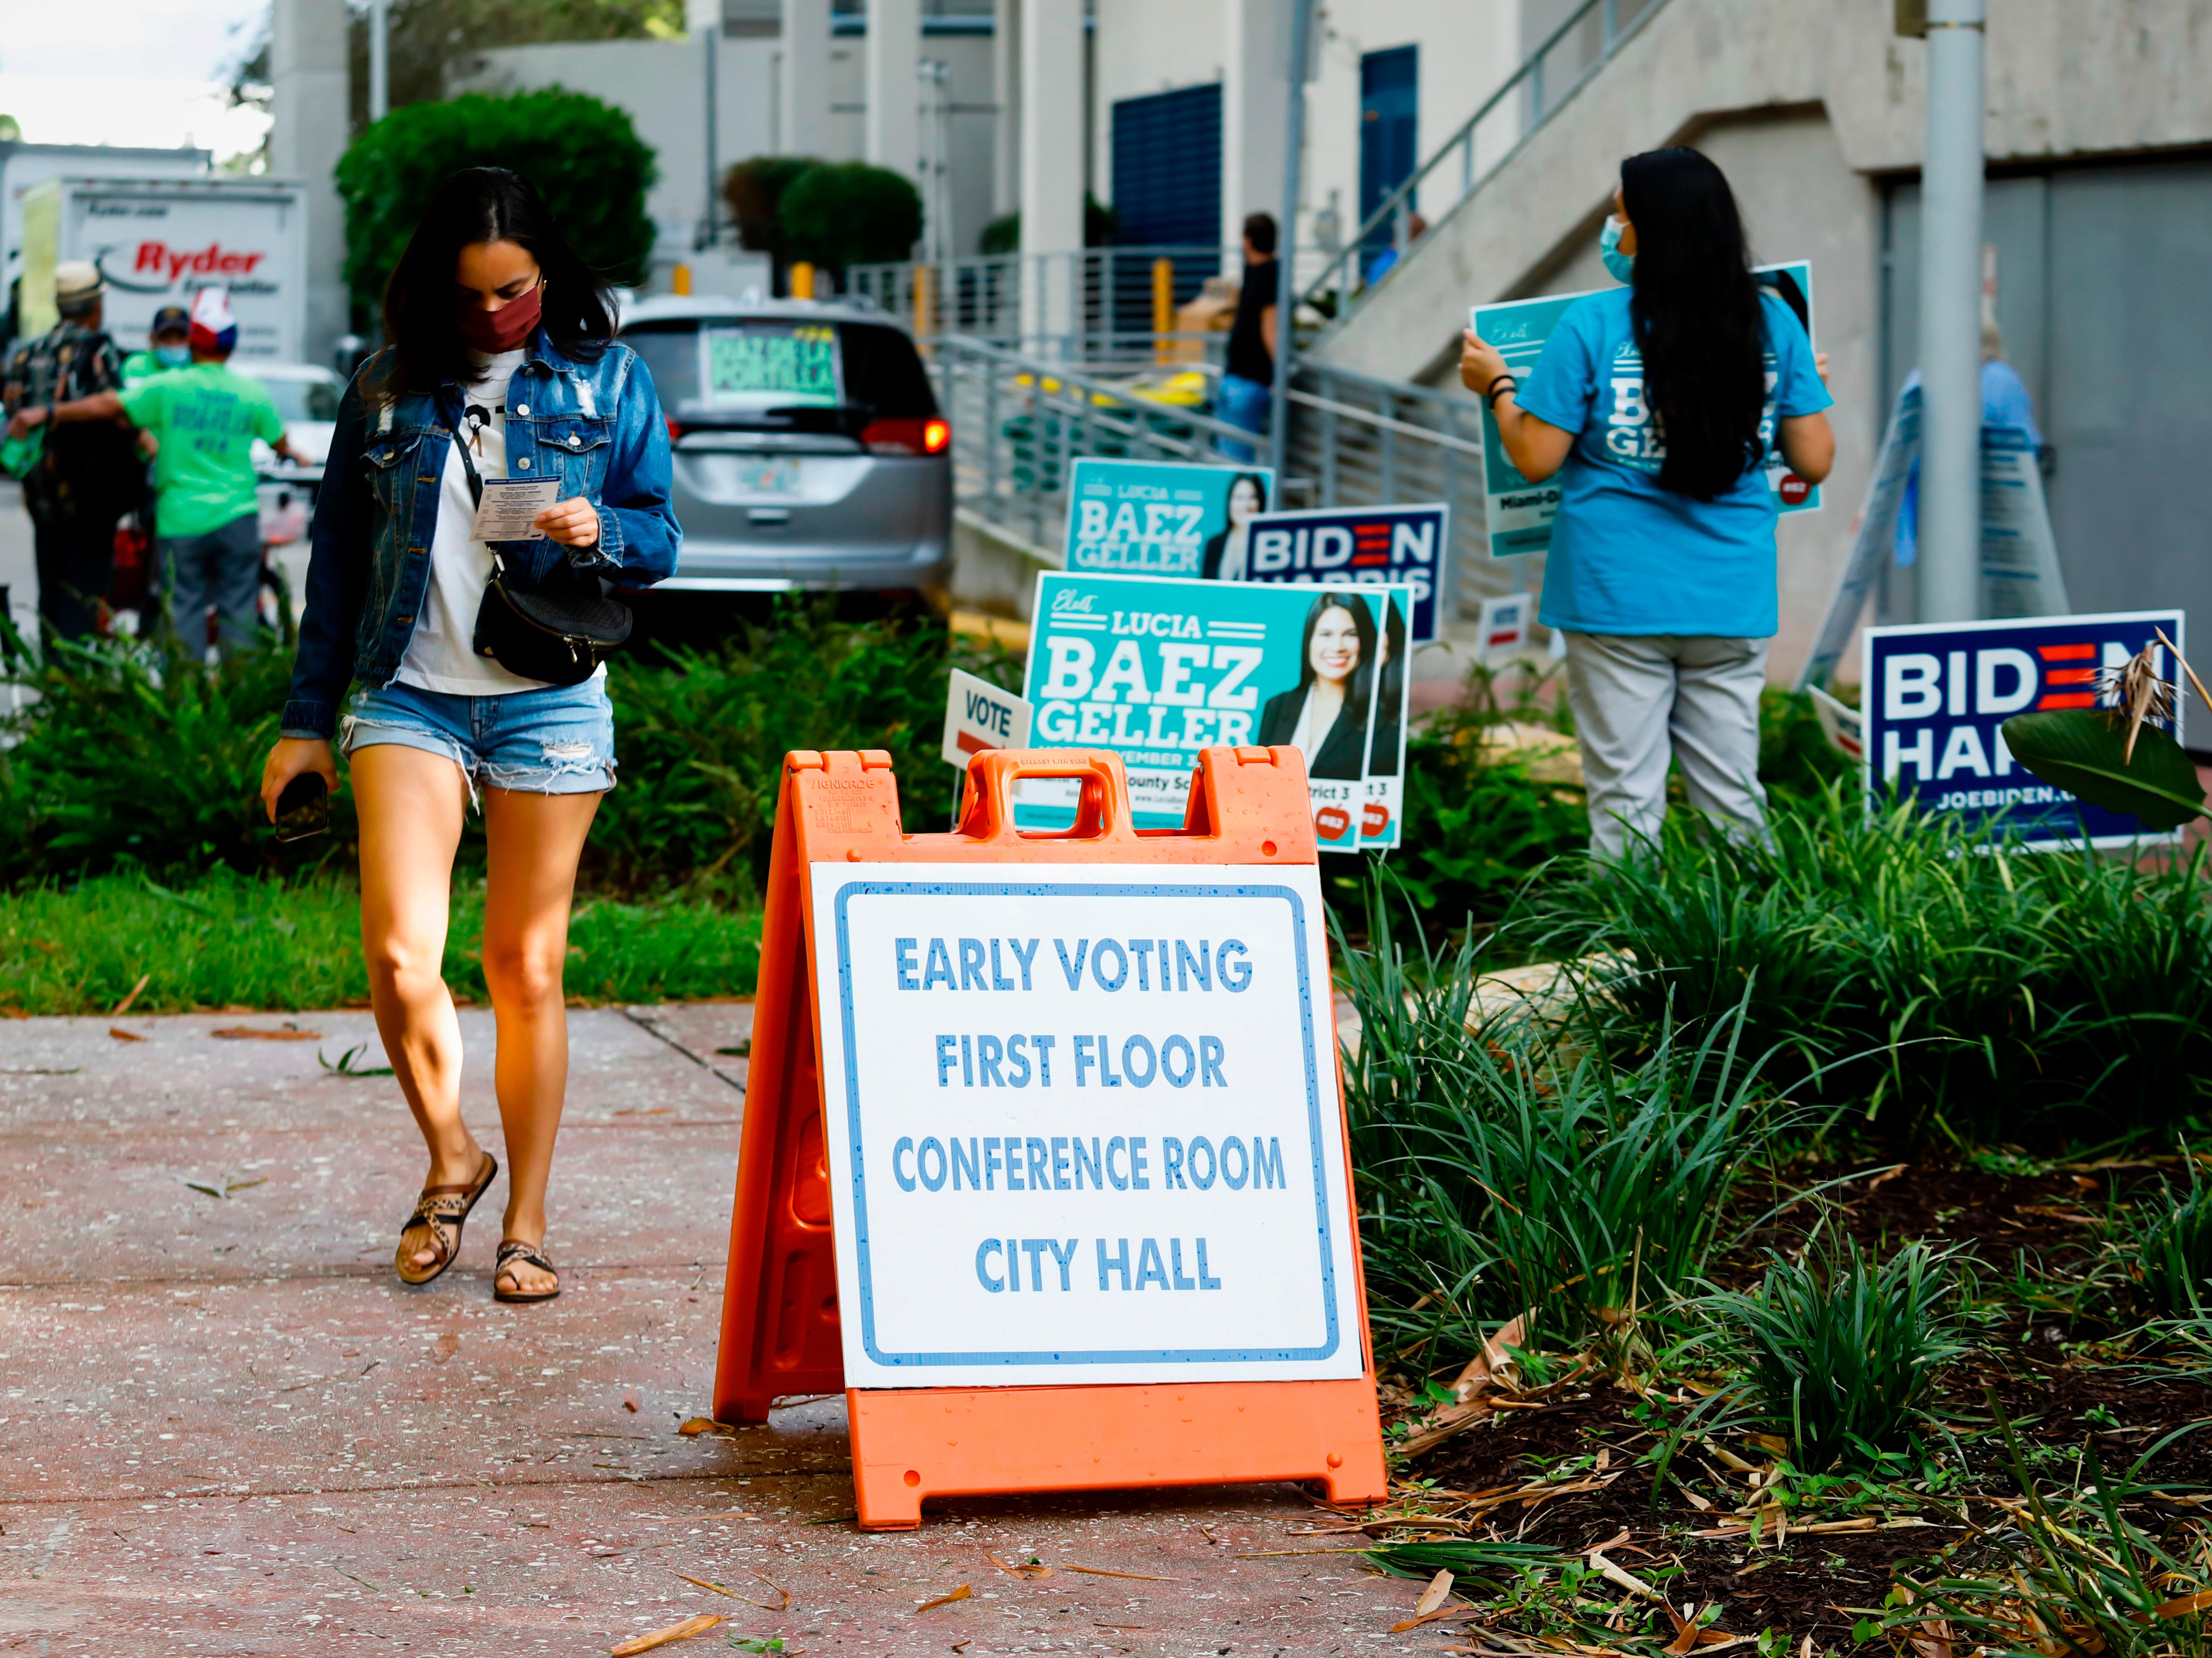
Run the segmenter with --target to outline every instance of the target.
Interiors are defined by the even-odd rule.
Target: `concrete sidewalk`
[[[389,1266],[424,1159],[392,1080],[337,1077],[317,1062],[365,1042],[356,1066],[383,1063],[366,1013],[31,1020],[0,1023],[0,1654],[591,1653],[704,1610],[731,1620],[671,1652],[731,1651],[726,1636],[782,1637],[794,1651],[883,1654],[1035,1651],[1269,1655],[1431,1649],[1450,1643],[1436,1626],[1389,1637],[1421,1586],[1370,1576],[1348,1556],[1239,1558],[1252,1551],[1330,1547],[1347,1540],[1297,1535],[1325,1516],[1290,1486],[959,1503],[929,1512],[919,1533],[870,1536],[854,1528],[842,1399],[802,1404],[733,1436],[678,1436],[681,1421],[708,1412],[745,1066],[750,1007],[738,1004],[571,1013],[574,1064],[548,1242],[567,1288],[550,1306],[503,1308],[489,1297],[503,1181],[469,1224],[459,1263],[428,1291],[404,1290]],[[499,1151],[489,1012],[465,1010],[466,1113],[486,1145]],[[1000,1570],[990,1555],[1057,1568],[1035,1581]],[[972,1598],[921,1613],[918,1606],[966,1583]],[[238,1028],[313,1039],[218,1037]],[[761,1608],[684,1582],[720,1582]]]

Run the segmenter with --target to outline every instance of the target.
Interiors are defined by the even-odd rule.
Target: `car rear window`
[[[817,323],[783,318],[661,321],[635,325],[623,336],[647,364],[665,410],[683,421],[744,424],[775,410],[811,426],[823,418],[811,411],[846,411],[862,419],[933,417],[939,411],[926,372],[912,341],[894,327],[858,323]]]

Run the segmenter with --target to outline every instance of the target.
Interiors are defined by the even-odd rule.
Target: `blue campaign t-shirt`
[[[1539,619],[1552,628],[1605,635],[1682,635],[1764,638],[1778,631],[1776,505],[1763,466],[1748,467],[1735,488],[1707,503],[1661,486],[1658,478],[1665,452],[1644,398],[1642,367],[1630,317],[1631,289],[1626,287],[1581,299],[1564,313],[1516,399],[1528,413],[1577,435],[1559,477],[1561,495],[1546,567]],[[1803,327],[1780,296],[1762,288],[1768,395],[1759,432],[1762,447],[1771,449],[1777,418],[1818,413],[1832,405]]]

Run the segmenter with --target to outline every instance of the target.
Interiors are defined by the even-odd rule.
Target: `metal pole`
[[[706,198],[702,247],[714,246],[719,238],[720,205],[718,171],[717,84],[719,28],[709,27],[700,31],[704,65],[704,143],[706,167]]]
[[[1923,173],[1920,356],[1923,404],[1919,510],[1918,614],[1923,623],[1976,620],[1980,608],[1980,293],[1984,180],[1984,0],[1930,0],[1928,9],[1926,147]]]
[[[1310,35],[1314,0],[1292,0],[1287,82],[1284,197],[1278,232],[1277,335],[1269,416],[1268,462],[1280,490],[1286,458],[1290,388],[1296,347],[1295,317],[1297,290],[1293,278],[1297,240],[1305,109],[1304,92],[1310,58]]]
[[[389,0],[369,0],[368,27],[368,118],[372,124],[383,118],[389,110]]]

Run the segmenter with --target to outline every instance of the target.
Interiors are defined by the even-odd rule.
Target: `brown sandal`
[[[495,1259],[495,1300],[506,1303],[526,1303],[549,1301],[561,1293],[556,1268],[544,1253],[542,1246],[507,1238],[500,1244]],[[500,1285],[498,1279],[506,1273],[511,1263],[518,1260],[555,1276],[556,1281],[551,1290],[538,1291],[510,1291]]]
[[[474,1182],[425,1186],[409,1219],[403,1224],[402,1242],[395,1255],[395,1272],[402,1282],[411,1287],[425,1286],[446,1272],[456,1258],[465,1219],[500,1171],[496,1158],[486,1151],[479,1176]],[[418,1225],[426,1226],[439,1259],[427,1270],[414,1267],[410,1258],[416,1252],[406,1246],[406,1235]]]

